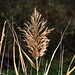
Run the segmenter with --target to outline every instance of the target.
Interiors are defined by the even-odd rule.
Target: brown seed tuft
[[[23,31],[25,36],[24,40],[27,42],[27,46],[29,49],[29,51],[35,59],[39,57],[44,55],[46,50],[48,50],[46,48],[48,47],[49,39],[48,40],[47,36],[53,29],[54,31],[54,28],[50,30],[51,29],[47,29],[49,28],[44,25],[48,22],[46,20],[45,22],[43,18],[41,21],[41,14],[38,14],[40,13],[36,11],[36,7],[34,10],[34,12],[31,17],[31,24],[30,22],[24,23],[26,26],[27,27],[23,30],[21,31]]]

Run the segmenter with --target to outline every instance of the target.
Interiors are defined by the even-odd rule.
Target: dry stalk
[[[32,75],[32,68],[31,66],[30,75]]]
[[[9,48],[8,50],[8,60],[7,65],[8,63],[7,68],[7,75],[10,75],[8,74],[9,72]]]
[[[70,68],[75,58],[75,55],[74,55],[71,61],[67,71],[66,75],[70,75],[70,73],[75,69],[75,65],[70,71]]]
[[[47,59],[46,64],[44,73],[45,75],[46,71],[48,65],[48,61]]]
[[[64,49],[64,45],[62,48],[62,43],[61,41],[60,50],[60,57],[59,68],[58,75],[63,75],[63,61]],[[62,35],[62,28],[61,30],[61,37]]]
[[[47,69],[45,74],[43,75],[48,75],[49,70],[51,66],[51,64],[55,55],[56,51],[57,51],[62,41],[64,36],[67,29],[70,24],[71,21],[71,17],[70,19],[67,26],[64,31],[58,44],[52,55],[50,62]]]
[[[20,55],[19,57],[18,68],[18,73],[20,70]]]
[[[9,28],[8,28],[6,32],[6,35],[4,45],[2,56],[1,62],[0,73],[1,73],[3,65],[4,58],[6,45],[7,40],[7,36]]]
[[[20,29],[23,33],[25,37],[24,40],[25,41],[27,42],[27,47],[29,48],[29,52],[31,53],[33,57],[36,61],[36,63],[37,75],[38,75],[38,71],[39,67],[38,62],[38,58],[44,55],[46,50],[48,50],[46,48],[48,47],[49,39],[48,40],[47,35],[53,30],[54,30],[54,28],[52,29],[47,29],[49,28],[45,26],[45,25],[47,21],[44,21],[44,19],[41,20],[41,14],[38,14],[40,13],[36,11],[36,7],[34,10],[34,12],[31,17],[31,22],[29,22],[25,23],[26,28],[22,30],[23,29]]]
[[[13,35],[13,37],[15,41],[18,46],[19,49],[20,59],[22,67],[22,72],[23,70],[24,75],[27,75],[26,70],[26,69],[24,61],[22,54],[20,45],[18,39],[17,35],[12,24],[14,23],[11,24],[8,20],[7,18],[7,22],[11,31]]]
[[[0,43],[0,53],[1,55],[1,50],[3,41],[5,36],[5,32],[4,34],[5,30],[6,21],[5,20],[2,32],[2,35]]]
[[[16,64],[15,59],[15,40],[13,43],[13,57],[14,67],[16,75],[19,75]]]
[[[5,75],[5,73],[0,73],[0,75]]]
[[[19,58],[18,67],[18,73],[20,70],[20,56],[19,54]],[[21,33],[20,35],[20,47],[21,45]]]
[[[39,62],[39,67],[40,69],[41,61],[42,57],[41,59],[40,57]]]

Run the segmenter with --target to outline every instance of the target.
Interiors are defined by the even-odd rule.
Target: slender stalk
[[[75,65],[73,69],[72,67],[71,71],[70,68],[75,58],[75,54],[72,59],[68,68],[67,73],[66,75],[68,75],[75,69]]]
[[[13,23],[11,24],[8,19],[6,18],[7,22],[8,23],[9,27],[13,35],[13,38],[14,38],[16,44],[18,45],[18,48],[19,48],[19,55],[20,55],[21,66],[22,65],[22,71],[23,71],[24,75],[27,75],[27,73],[26,73],[26,67],[25,66],[24,60],[22,55],[22,53],[20,49],[21,49],[16,32],[15,31],[13,26]],[[13,22],[13,21],[12,22]]]
[[[2,35],[0,43],[0,53],[1,55],[1,51],[3,42],[5,35],[4,31],[5,33],[5,28],[6,22],[5,20],[2,32]]]
[[[36,65],[37,75],[38,75],[38,58],[36,58]]]
[[[7,65],[8,63],[7,70],[7,75],[10,75],[8,74],[9,72],[9,48],[8,50],[8,60]]]
[[[73,72],[75,68],[75,65],[67,74],[68,75],[72,73],[70,72]]]
[[[16,75],[19,75],[16,64],[15,59],[15,41],[14,39],[13,46],[13,57],[14,67]]]
[[[31,65],[30,75],[32,75],[32,67]]]
[[[47,69],[45,74],[43,75],[48,75],[49,70],[51,66],[51,64],[56,53],[62,41],[66,31],[68,28],[70,24],[71,20],[71,17],[70,19],[67,26],[64,31],[58,44],[52,55],[50,62]]]
[[[7,36],[9,28],[8,28],[6,32],[5,43],[4,42],[4,47],[2,55],[1,63],[0,68],[0,74],[2,74],[1,71],[2,71],[4,59],[5,53],[6,44],[7,40]]]

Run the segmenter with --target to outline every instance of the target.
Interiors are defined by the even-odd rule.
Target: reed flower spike
[[[46,48],[48,47],[49,39],[48,40],[47,35],[53,30],[54,30],[54,28],[52,29],[47,29],[49,28],[44,25],[48,22],[46,20],[45,22],[43,18],[41,21],[41,14],[38,14],[40,13],[36,11],[36,7],[34,10],[34,12],[31,17],[31,22],[24,23],[26,27],[24,28],[26,29],[22,30],[24,33],[24,37],[25,35],[24,41],[28,42],[27,43],[27,47],[29,48],[29,52],[31,53],[34,58],[35,59],[36,59],[44,55],[46,50],[48,50]]]

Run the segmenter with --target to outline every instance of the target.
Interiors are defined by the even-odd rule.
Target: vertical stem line
[[[38,58],[36,58],[36,62],[37,74],[38,75]]]

